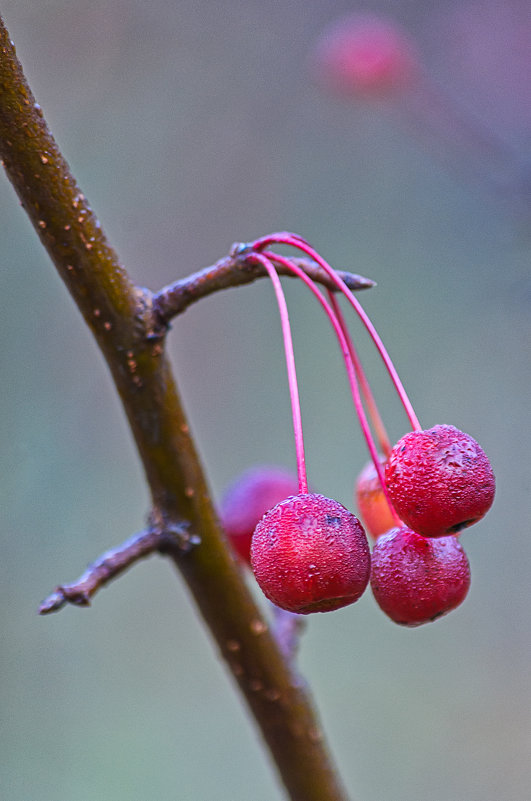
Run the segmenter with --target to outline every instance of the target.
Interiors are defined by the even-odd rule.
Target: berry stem
[[[333,292],[329,291],[327,292],[330,303],[348,344],[350,354],[357,375],[364,400],[383,455],[387,458],[391,451],[391,445],[382,419],[360,359],[349,333],[344,317],[337,298]]]
[[[357,313],[372,339],[386,367],[404,408],[413,430],[420,431],[422,429],[408,396],[391,359],[383,343],[370,319],[359,302],[330,265],[304,240],[299,236],[284,232],[282,233],[273,233],[254,242],[254,248],[259,250],[272,244],[284,244],[299,249],[315,261],[330,277],[335,284],[346,297]]]
[[[269,260],[273,260],[290,270],[302,280],[315,296],[325,311],[334,329],[337,338],[339,342],[344,360],[355,408],[365,440],[387,502],[398,522],[399,518],[394,512],[394,508],[388,495],[383,472],[378,453],[362,403],[355,367],[351,356],[347,339],[332,308],[323,295],[304,272],[287,258],[266,251],[263,255]]]
[[[267,272],[273,284],[279,310],[284,344],[287,372],[292,411],[299,489],[299,494],[306,494],[308,490],[301,412],[290,322],[285,297],[279,277],[272,263],[265,254],[252,253],[249,259],[261,264]]]
[[[306,622],[302,615],[288,611],[277,606],[271,602],[273,621],[273,634],[277,642],[280,649],[289,663],[294,663],[297,652],[299,646],[300,636],[303,633]]]

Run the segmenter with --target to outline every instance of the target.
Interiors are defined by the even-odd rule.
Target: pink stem
[[[302,280],[315,296],[325,311],[333,327],[340,345],[346,368],[355,408],[360,424],[365,439],[386,500],[397,521],[397,525],[401,525],[388,495],[381,463],[377,449],[374,442],[361,399],[356,373],[346,337],[336,317],[332,308],[323,295],[304,271],[288,259],[277,254],[266,251],[263,255],[269,260],[273,260],[290,270]]]
[[[391,451],[391,445],[382,419],[360,359],[349,333],[345,320],[336,296],[334,293],[328,290],[327,294],[332,308],[347,341],[349,350],[360,385],[361,391],[367,407],[369,415],[379,443],[380,448],[384,456],[387,458]]]
[[[333,269],[311,246],[298,236],[285,232],[271,234],[255,241],[252,246],[257,249],[261,249],[271,244],[284,244],[299,249],[315,261],[327,273],[338,288],[347,298],[364,324],[374,343],[385,365],[401,401],[413,429],[418,431],[422,429],[412,405],[389,355],[372,322],[355,296]]]
[[[291,330],[287,306],[284,293],[277,272],[267,256],[259,253],[254,253],[249,256],[249,260],[258,261],[266,270],[272,282],[275,292],[281,320],[290,395],[293,421],[299,488],[299,495],[308,493],[308,487],[300,404]]]

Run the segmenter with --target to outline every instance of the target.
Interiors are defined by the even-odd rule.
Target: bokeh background
[[[531,136],[531,18],[528,0],[348,2],[324,0],[111,1],[3,0],[2,12],[36,96],[76,176],[135,281],[154,289],[222,257],[233,243],[279,229],[292,229],[307,237],[332,263],[373,277],[379,286],[362,297],[396,362],[424,426],[449,421],[476,437],[490,456],[498,479],[497,501],[486,519],[461,537],[472,565],[473,587],[463,607],[435,623],[412,631],[395,626],[377,608],[369,591],[356,606],[310,619],[300,654],[301,669],[313,687],[328,735],[349,791],[360,801],[525,801],[530,797],[531,763],[530,468],[529,463],[531,244],[529,181]],[[162,559],[148,560],[102,592],[90,610],[69,609],[45,619],[35,613],[40,601],[59,582],[73,580],[95,556],[142,527],[149,503],[138,459],[103,361],[3,176],[0,180],[1,414],[1,693],[0,796],[8,801],[56,800],[271,801],[284,797],[252,724],[178,577]],[[215,498],[239,471],[259,461],[295,465],[278,317],[271,288],[265,281],[207,299],[175,322],[170,338],[172,358]],[[425,123],[401,96],[384,100],[334,97],[315,84],[307,64],[322,28],[343,13],[360,9],[389,14],[415,38],[428,79],[436,82],[446,98]],[[290,281],[287,290],[298,358],[310,480],[314,487],[352,507],[352,482],[366,459],[336,345],[311,296]],[[353,320],[393,440],[406,431],[406,421],[378,360]],[[482,151],[486,136],[500,149],[495,175]]]

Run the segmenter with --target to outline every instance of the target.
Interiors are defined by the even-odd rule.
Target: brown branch
[[[58,586],[41,604],[38,611],[43,614],[59,611],[64,605],[89,606],[93,595],[108,583],[141,559],[145,558],[155,552],[170,553],[175,550],[185,552],[199,543],[199,538],[191,536],[186,525],[172,531],[149,529],[135,534],[115,548],[107,551],[91,564],[83,574],[73,583]]]
[[[67,603],[79,606],[89,606],[91,598],[95,592],[140,559],[146,557],[157,550],[160,534],[153,531],[145,531],[136,534],[115,548],[107,551],[88,567],[86,571],[74,582],[70,584],[60,585],[42,602],[39,608],[39,614],[46,614],[60,610]]]
[[[160,531],[152,528],[136,533],[119,545],[105,552],[96,559],[77,580],[69,584],[60,585],[41,603],[38,612],[43,615],[59,611],[67,604],[84,607],[90,606],[92,597],[107,584],[139,561],[155,553],[164,554],[186,552],[200,543],[199,537],[190,535],[188,526],[184,524],[177,529]],[[290,662],[295,658],[299,643],[300,635],[307,621],[300,615],[289,612],[271,604],[273,620],[272,634],[285,658]]]
[[[244,246],[238,244],[233,246],[229,255],[213,265],[172,283],[153,295],[153,307],[163,324],[185,311],[188,306],[209,295],[220,290],[244,285],[267,276],[266,270],[258,263],[248,260]],[[300,267],[315,281],[334,291],[338,290],[325,272],[315,262],[305,258],[292,258],[293,263]],[[375,282],[370,279],[350,272],[338,271],[339,275],[351,290],[366,289],[375,286]],[[275,263],[279,274],[290,277],[296,277],[283,264]]]
[[[40,107],[32,96],[16,58],[14,48],[2,25],[0,61],[0,156],[6,171],[35,229],[95,335],[108,341],[122,339],[126,329],[130,327],[130,318],[140,311],[141,304],[133,285],[105,238],[99,223],[74,179],[47,126]]]
[[[190,523],[190,535],[201,537],[201,544],[185,553],[173,551],[169,556],[182,573],[201,613],[212,634],[259,727],[282,780],[292,801],[345,801],[346,795],[328,754],[309,695],[289,669],[260,614],[236,564],[226,548],[208,492],[207,485],[165,352],[164,342],[153,337],[150,295],[134,286],[109,244],[59,151],[26,82],[8,34],[0,18],[0,154],[10,178],[43,243],[97,339],[123,403],[151,491],[153,510],[151,525],[161,530],[178,526],[184,519]]]

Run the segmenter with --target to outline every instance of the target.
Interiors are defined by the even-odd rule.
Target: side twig
[[[141,558],[145,558],[157,549],[160,538],[160,533],[153,531],[144,531],[134,535],[115,548],[107,551],[88,567],[86,571],[73,583],[61,585],[42,602],[39,608],[39,614],[46,614],[58,611],[67,603],[79,606],[89,606],[91,598],[97,591]]]
[[[40,614],[47,614],[58,611],[67,604],[78,606],[90,606],[91,598],[95,593],[138,561],[156,552],[168,554],[174,551],[186,552],[199,543],[199,538],[190,536],[187,525],[183,525],[174,531],[166,530],[149,529],[136,533],[115,548],[107,551],[91,564],[77,580],[69,584],[59,585],[41,604],[38,610]]]
[[[173,318],[184,312],[188,306],[217,291],[233,287],[243,286],[268,275],[262,265],[249,259],[246,249],[239,245],[235,245],[228,256],[222,259],[215,264],[174,282],[153,295],[153,310],[162,324],[166,324]],[[337,291],[337,288],[325,271],[314,262],[305,258],[292,258],[293,262],[304,270],[312,280],[322,284],[331,291]],[[375,282],[363,276],[343,271],[337,272],[350,289],[355,290],[367,289],[375,286]],[[274,262],[279,274],[289,277],[295,277],[283,264]]]

